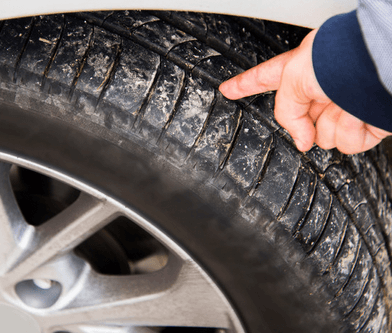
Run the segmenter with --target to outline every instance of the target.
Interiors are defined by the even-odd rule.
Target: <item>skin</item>
[[[392,133],[365,123],[342,109],[331,101],[323,91],[318,83],[313,69],[312,58],[312,46],[317,30],[313,30],[305,38],[299,47],[277,56],[242,73],[221,84],[219,89],[224,96],[230,99],[236,99],[277,89],[275,104],[275,118],[292,136],[298,149],[304,152],[310,149],[314,143],[325,149],[336,148],[347,155],[365,151],[375,146],[384,138]]]

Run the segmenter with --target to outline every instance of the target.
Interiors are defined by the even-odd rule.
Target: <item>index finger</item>
[[[293,53],[296,50],[291,50],[275,57],[252,68],[228,80],[220,85],[219,89],[224,96],[230,99],[237,99],[248,96],[273,90],[277,90],[279,87],[283,69],[287,61],[291,58]]]

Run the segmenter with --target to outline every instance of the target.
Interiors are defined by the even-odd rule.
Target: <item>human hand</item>
[[[351,154],[365,151],[375,146],[385,137],[392,134],[384,130],[365,123],[333,103],[323,91],[317,80],[313,69],[312,58],[312,46],[317,30],[313,30],[305,38],[299,47],[275,57],[221,84],[220,90],[224,96],[230,99],[236,99],[273,90],[277,90],[275,102],[275,118],[290,134],[293,138],[297,147],[301,151],[306,151],[310,149],[314,142],[322,148],[327,149],[338,148],[342,153]]]

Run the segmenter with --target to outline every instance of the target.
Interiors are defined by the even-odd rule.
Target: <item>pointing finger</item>
[[[292,56],[295,50],[291,50],[275,57],[248,70],[234,77],[220,85],[219,89],[224,96],[230,99],[237,99],[248,96],[273,90],[277,90],[279,88],[282,72],[285,65]]]

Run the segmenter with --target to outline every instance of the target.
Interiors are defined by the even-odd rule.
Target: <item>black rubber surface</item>
[[[324,151],[316,147],[306,154],[299,153],[286,133],[273,119],[273,93],[232,103],[223,98],[217,90],[220,82],[299,43],[306,31],[274,23],[215,15],[163,12],[113,12],[47,16],[7,21],[0,27],[0,100],[2,104],[2,147],[46,161],[88,178],[96,184],[149,214],[189,249],[206,267],[227,292],[249,332],[390,332],[392,219],[390,170],[382,146],[356,156],[344,156],[335,150]],[[79,155],[80,171],[71,162],[75,154],[110,157],[111,147],[104,153],[102,144],[91,144],[78,133],[72,139],[81,137],[73,152],[64,151],[69,145],[67,137],[57,139],[58,155],[53,155],[54,143],[45,142],[45,132],[53,142],[54,128],[61,134],[68,125],[118,146],[139,160],[145,170],[159,169],[159,183],[164,174],[178,184],[159,191],[149,181],[148,185],[160,195],[152,211],[139,197],[128,198],[127,191],[101,184],[101,180],[83,173],[86,162]],[[17,128],[15,117],[23,115],[27,109],[36,125],[29,135],[38,141],[26,141],[22,134],[27,132],[25,121],[20,119],[22,131],[4,128],[4,123]],[[126,159],[101,162],[115,173],[110,163],[117,163],[117,167],[130,164]],[[146,186],[128,178],[129,188]],[[179,226],[192,215],[198,218]],[[60,123],[50,123],[49,118],[61,119]],[[155,174],[145,172],[145,180]],[[41,128],[46,120],[52,125]]]

